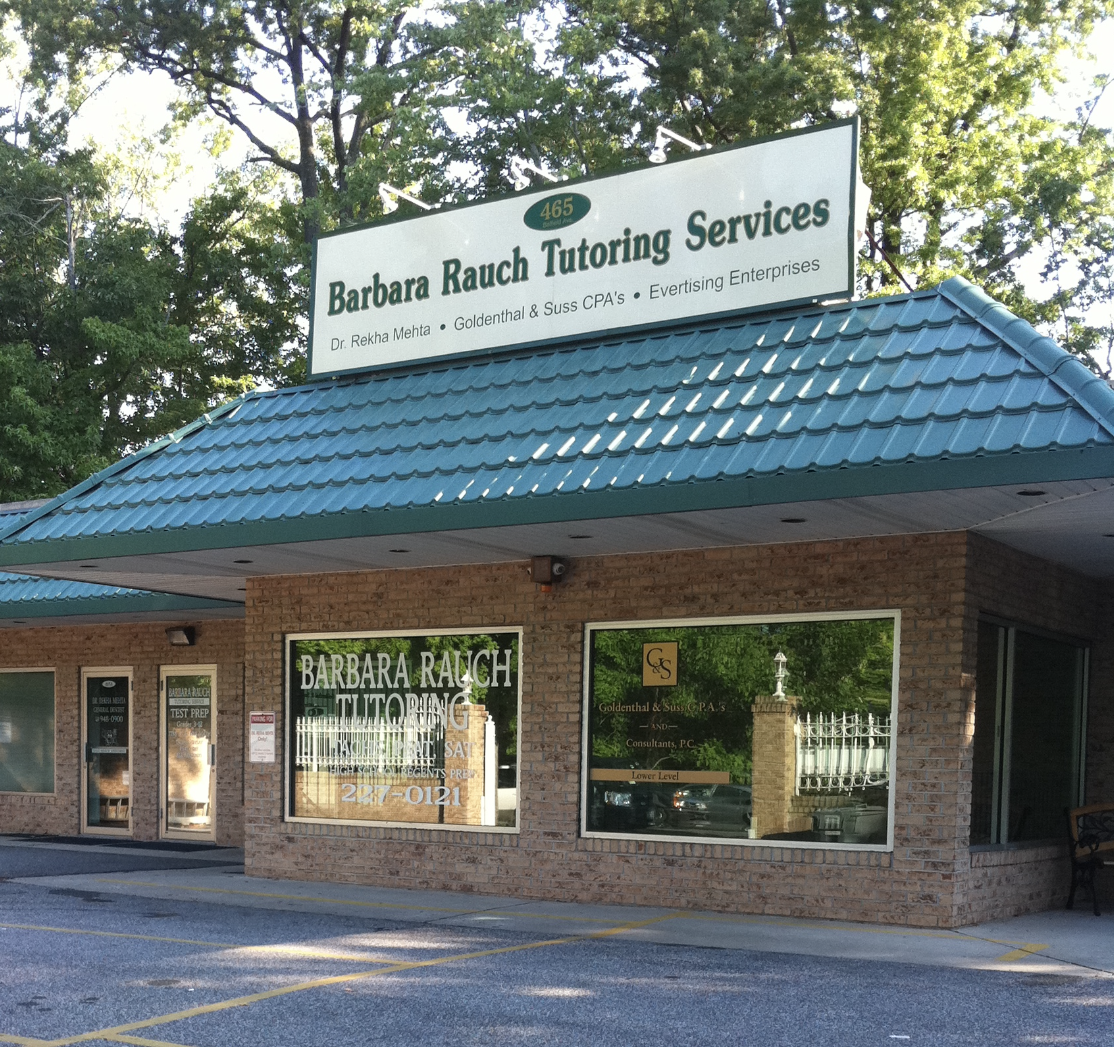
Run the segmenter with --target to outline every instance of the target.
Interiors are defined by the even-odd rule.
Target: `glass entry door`
[[[126,833],[131,831],[131,676],[128,670],[91,670],[83,673],[85,743],[84,748],[85,773],[84,778],[85,805],[84,830],[96,832],[116,831]]]
[[[194,837],[212,837],[214,831],[216,674],[213,665],[163,668],[161,675],[164,739],[163,791],[164,807],[163,834],[168,835],[185,834]]]

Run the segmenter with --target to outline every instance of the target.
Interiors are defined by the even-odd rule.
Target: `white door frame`
[[[135,692],[132,666],[93,667],[82,668],[80,689],[81,715],[81,805],[79,828],[82,834],[130,837],[134,832],[133,778],[135,749],[134,742],[134,714]],[[89,744],[87,683],[90,678],[126,677],[128,681],[128,826],[124,828],[105,826],[88,825],[88,763],[86,755]]]
[[[160,786],[160,814],[159,823],[160,839],[215,841],[217,820],[216,799],[216,761],[217,743],[218,681],[216,664],[175,664],[160,666],[159,683],[159,734],[158,751]],[[210,824],[207,830],[169,829],[168,782],[167,716],[168,704],[166,689],[167,677],[208,675],[211,680],[210,731],[210,767],[209,800]]]

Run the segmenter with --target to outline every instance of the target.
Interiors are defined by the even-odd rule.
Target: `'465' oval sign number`
[[[546,231],[570,226],[588,214],[591,208],[591,202],[586,196],[575,193],[565,193],[548,197],[533,204],[524,214],[524,222],[529,228],[541,231]]]

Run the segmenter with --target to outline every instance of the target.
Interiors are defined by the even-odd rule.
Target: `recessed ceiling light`
[[[790,517],[788,518],[781,518],[781,522],[787,524],[798,524],[806,522],[806,518]]]
[[[394,548],[389,550],[389,552],[398,554],[402,554],[409,553],[411,550],[404,548]]]
[[[1024,489],[1017,492],[1018,495],[1024,497],[1037,497],[1045,495],[1046,491],[1038,489]]]
[[[254,562],[253,560],[249,559],[237,559],[233,561],[236,564],[250,564]]]
[[[566,537],[573,540],[583,540],[590,539],[594,536],[587,534],[571,534]]]

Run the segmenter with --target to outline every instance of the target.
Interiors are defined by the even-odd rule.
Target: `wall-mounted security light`
[[[660,164],[665,163],[667,159],[667,150],[671,142],[674,141],[685,146],[695,152],[703,151],[712,148],[707,144],[699,144],[685,138],[665,127],[657,126],[655,144],[648,157],[651,163]]]
[[[515,192],[529,188],[532,183],[531,175],[552,183],[558,183],[561,179],[530,162],[520,157],[512,156],[509,164],[511,177]]]
[[[553,584],[560,582],[566,576],[568,568],[566,562],[559,558],[551,556],[537,556],[532,558],[530,571],[532,581],[541,586],[543,593],[551,590]]]
[[[185,626],[181,627],[173,627],[167,628],[166,633],[168,641],[171,646],[193,646],[195,642],[195,629],[190,626]]]
[[[381,200],[384,213],[390,214],[398,210],[398,199],[404,200],[425,211],[430,211],[440,208],[440,203],[430,204],[404,191],[385,183],[381,182],[378,189],[378,193]]]

